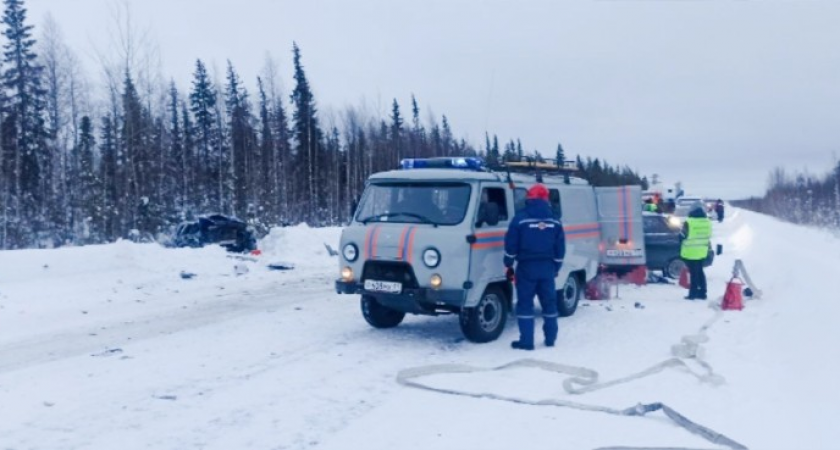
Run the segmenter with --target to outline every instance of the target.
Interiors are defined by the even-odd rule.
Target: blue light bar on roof
[[[416,158],[402,159],[399,167],[403,170],[429,168],[444,168],[480,171],[484,170],[484,161],[478,157],[443,157],[439,158]]]

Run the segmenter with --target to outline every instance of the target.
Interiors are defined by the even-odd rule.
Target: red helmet
[[[537,199],[544,200],[548,201],[549,197],[549,192],[547,188],[542,184],[536,184],[530,188],[527,192],[526,199]]]

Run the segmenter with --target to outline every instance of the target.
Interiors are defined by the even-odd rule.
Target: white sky
[[[424,110],[447,115],[456,132],[482,148],[485,129],[497,134],[502,142],[518,136],[525,147],[551,156],[560,141],[569,155],[598,156],[671,181],[682,180],[688,192],[728,198],[762,193],[770,170],[778,165],[822,174],[831,167],[834,152],[840,154],[840,2],[833,0],[760,1],[738,0],[423,0],[128,0],[135,23],[146,28],[160,48],[164,74],[186,89],[197,57],[222,68],[229,57],[241,75],[252,85],[269,51],[277,58],[287,90],[291,87],[291,44],[296,40],[302,49],[303,61],[322,111],[363,102],[386,117],[392,98],[397,98],[407,116],[412,92]],[[89,73],[99,73],[91,47],[106,48],[114,0],[26,0],[31,22],[39,26],[50,11],[72,47],[84,58]]]

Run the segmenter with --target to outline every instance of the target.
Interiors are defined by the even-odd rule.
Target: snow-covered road
[[[526,445],[534,449],[589,449],[611,445],[713,447],[662,418],[626,418],[556,407],[538,407],[443,395],[400,387],[394,378],[401,369],[425,364],[460,363],[491,367],[525,356],[508,348],[516,332],[513,320],[499,341],[481,345],[464,342],[455,317],[410,317],[394,330],[373,330],[362,320],[357,299],[332,292],[338,263],[327,255],[323,241],[336,247],[339,229],[278,228],[262,245],[266,252],[259,262],[233,260],[219,249],[177,250],[125,243],[72,249],[0,252],[0,449],[429,449],[503,449]],[[719,387],[702,383],[681,371],[667,371],[640,381],[579,396],[564,393],[559,376],[526,369],[486,374],[435,376],[428,381],[436,385],[536,399],[556,398],[618,408],[662,400],[696,421],[756,449],[832,449],[840,447],[840,430],[832,423],[840,414],[840,361],[837,293],[832,283],[840,278],[840,240],[826,233],[790,225],[748,212],[737,211],[723,224],[715,226],[715,241],[724,244],[725,252],[708,272],[711,297],[721,296],[735,257],[743,258],[765,299],[748,302],[744,312],[730,312],[709,331],[706,358],[727,382]],[[668,358],[670,349],[684,335],[693,333],[714,314],[705,303],[682,301],[684,291],[674,286],[657,285],[640,288],[621,287],[619,300],[583,303],[575,316],[562,320],[557,348],[540,348],[526,356],[596,369],[605,381],[635,372]],[[296,263],[295,271],[268,271],[264,264],[280,259]],[[195,279],[180,279],[180,271],[196,273]],[[236,276],[235,265],[248,267],[248,273]]]

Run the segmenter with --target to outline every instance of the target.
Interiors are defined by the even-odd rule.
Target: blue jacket
[[[543,200],[527,200],[525,209],[516,214],[510,225],[505,238],[505,250],[504,265],[511,268],[515,261],[520,263],[527,262],[552,262],[555,272],[560,270],[565,254],[565,234],[561,223],[553,217],[553,213],[548,202]]]

